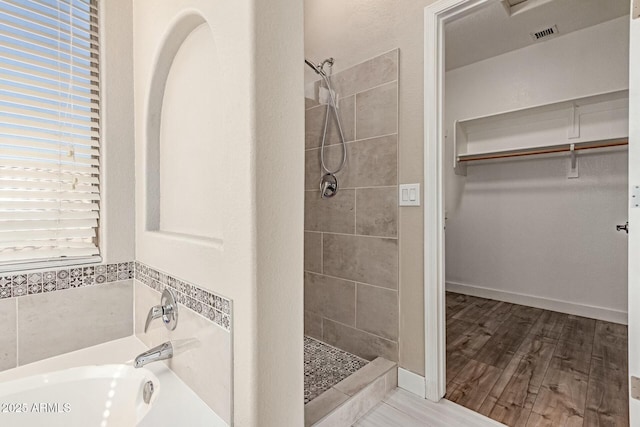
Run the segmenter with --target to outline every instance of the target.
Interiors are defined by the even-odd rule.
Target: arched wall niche
[[[218,58],[214,36],[209,25],[203,16],[196,12],[189,12],[179,17],[166,33],[161,45],[151,79],[148,94],[146,130],[146,230],[181,237],[207,245],[219,245],[223,243],[221,210],[215,206],[222,202],[216,198],[215,184],[222,181],[220,166],[223,140],[221,130],[223,113],[219,97],[219,88],[222,82],[218,74]]]

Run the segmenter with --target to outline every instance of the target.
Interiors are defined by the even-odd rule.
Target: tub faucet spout
[[[134,367],[139,369],[149,363],[157,361],[169,359],[173,357],[173,346],[171,342],[166,342],[161,344],[142,353],[135,358]]]

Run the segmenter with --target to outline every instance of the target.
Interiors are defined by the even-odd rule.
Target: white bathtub
[[[163,363],[157,362],[140,369],[133,368],[131,361],[136,355],[147,349],[136,337],[129,337],[15,368],[0,373],[0,426],[14,427],[130,427],[137,426],[142,427],[178,425],[216,427],[227,425]],[[153,382],[154,390],[149,404],[143,401],[143,385],[149,381]]]

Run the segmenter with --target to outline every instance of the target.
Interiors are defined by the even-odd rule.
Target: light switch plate
[[[399,186],[399,206],[420,206],[420,183],[414,184],[403,184]]]

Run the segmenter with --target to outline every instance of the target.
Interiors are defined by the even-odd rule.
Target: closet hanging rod
[[[545,147],[531,148],[498,152],[490,152],[486,153],[462,155],[458,156],[458,162],[464,162],[482,160],[487,160],[507,158],[556,153],[567,152],[571,152],[571,144],[561,145],[563,146],[551,147]],[[628,139],[597,143],[585,143],[582,145],[574,144],[574,150],[577,151],[590,149],[607,148],[628,145]]]

